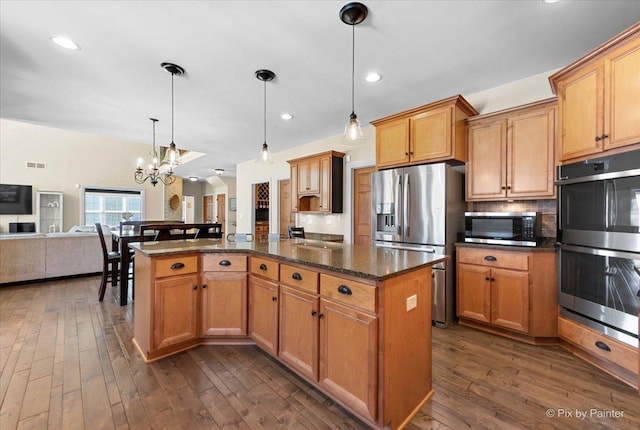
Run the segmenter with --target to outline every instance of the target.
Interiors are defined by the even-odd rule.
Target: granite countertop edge
[[[343,267],[306,259],[297,258],[263,249],[254,249],[253,244],[260,244],[260,242],[233,243],[214,239],[215,243],[206,243],[212,239],[188,239],[182,240],[155,242],[133,242],[128,245],[134,250],[150,257],[167,256],[193,252],[198,253],[240,253],[276,259],[282,262],[296,264],[376,281],[383,281],[394,277],[448,260],[450,256],[446,255],[421,253],[425,256],[424,261],[397,268],[391,272],[382,274],[378,273],[372,273],[354,268]],[[296,240],[296,244],[313,243],[324,243],[320,241],[306,240]],[[342,244],[328,243],[327,244],[338,249],[351,246]],[[413,253],[414,251],[393,250],[394,253]],[[389,252],[389,250],[379,249],[379,252]],[[257,246],[268,246],[268,242]]]
[[[469,247],[474,248],[495,249],[522,252],[556,252],[556,240],[555,236],[550,238],[544,238],[541,244],[535,247],[506,245],[464,242],[456,242],[455,247]]]

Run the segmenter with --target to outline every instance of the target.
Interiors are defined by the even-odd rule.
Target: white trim
[[[85,191],[87,188],[92,189],[100,189],[122,191],[135,191],[140,193],[141,201],[141,209],[140,213],[141,219],[144,219],[146,215],[146,190],[142,188],[116,187],[106,186],[80,185],[78,187],[79,192],[78,196],[79,204],[79,219],[82,223],[82,225],[86,225],[85,212]]]

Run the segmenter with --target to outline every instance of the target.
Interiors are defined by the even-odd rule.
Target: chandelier
[[[159,119],[149,118],[152,122],[153,126],[153,137],[152,150],[149,156],[151,161],[146,168],[142,167],[143,162],[142,158],[138,160],[138,164],[134,176],[135,180],[139,185],[149,180],[154,187],[159,181],[165,185],[170,185],[174,183],[176,178],[173,173],[173,166],[170,164],[166,165],[159,162],[159,155],[156,148],[155,137],[155,126]],[[160,172],[162,168],[164,172]]]

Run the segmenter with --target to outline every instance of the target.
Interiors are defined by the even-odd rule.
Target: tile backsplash
[[[556,199],[551,200],[529,200],[506,202],[467,202],[467,211],[482,212],[542,212],[542,235],[545,237],[555,237],[557,224],[557,208]]]

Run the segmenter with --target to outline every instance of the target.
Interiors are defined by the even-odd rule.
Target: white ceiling
[[[266,67],[278,75],[268,86],[267,142],[274,152],[340,133],[350,114],[351,62],[351,27],[341,22],[337,14],[346,1],[0,1],[0,113],[3,118],[151,144],[151,124],[147,117],[160,118],[157,128],[157,144],[166,145],[171,141],[171,76],[160,68],[160,62],[173,62],[186,69],[186,75],[175,78],[175,143],[181,148],[208,154],[177,169],[180,176],[213,176],[213,168],[222,168],[233,175],[236,163],[255,158],[263,142],[263,83],[255,79],[255,71]],[[370,14],[365,22],[356,27],[356,112],[363,125],[384,116],[456,94],[470,94],[564,66],[640,20],[639,1],[563,1],[556,3],[513,1],[366,1]],[[79,51],[66,51],[49,42],[52,35],[68,35],[83,48]],[[377,84],[365,83],[364,73],[375,70],[384,76]],[[281,112],[291,112],[296,118],[287,122],[280,119]]]

